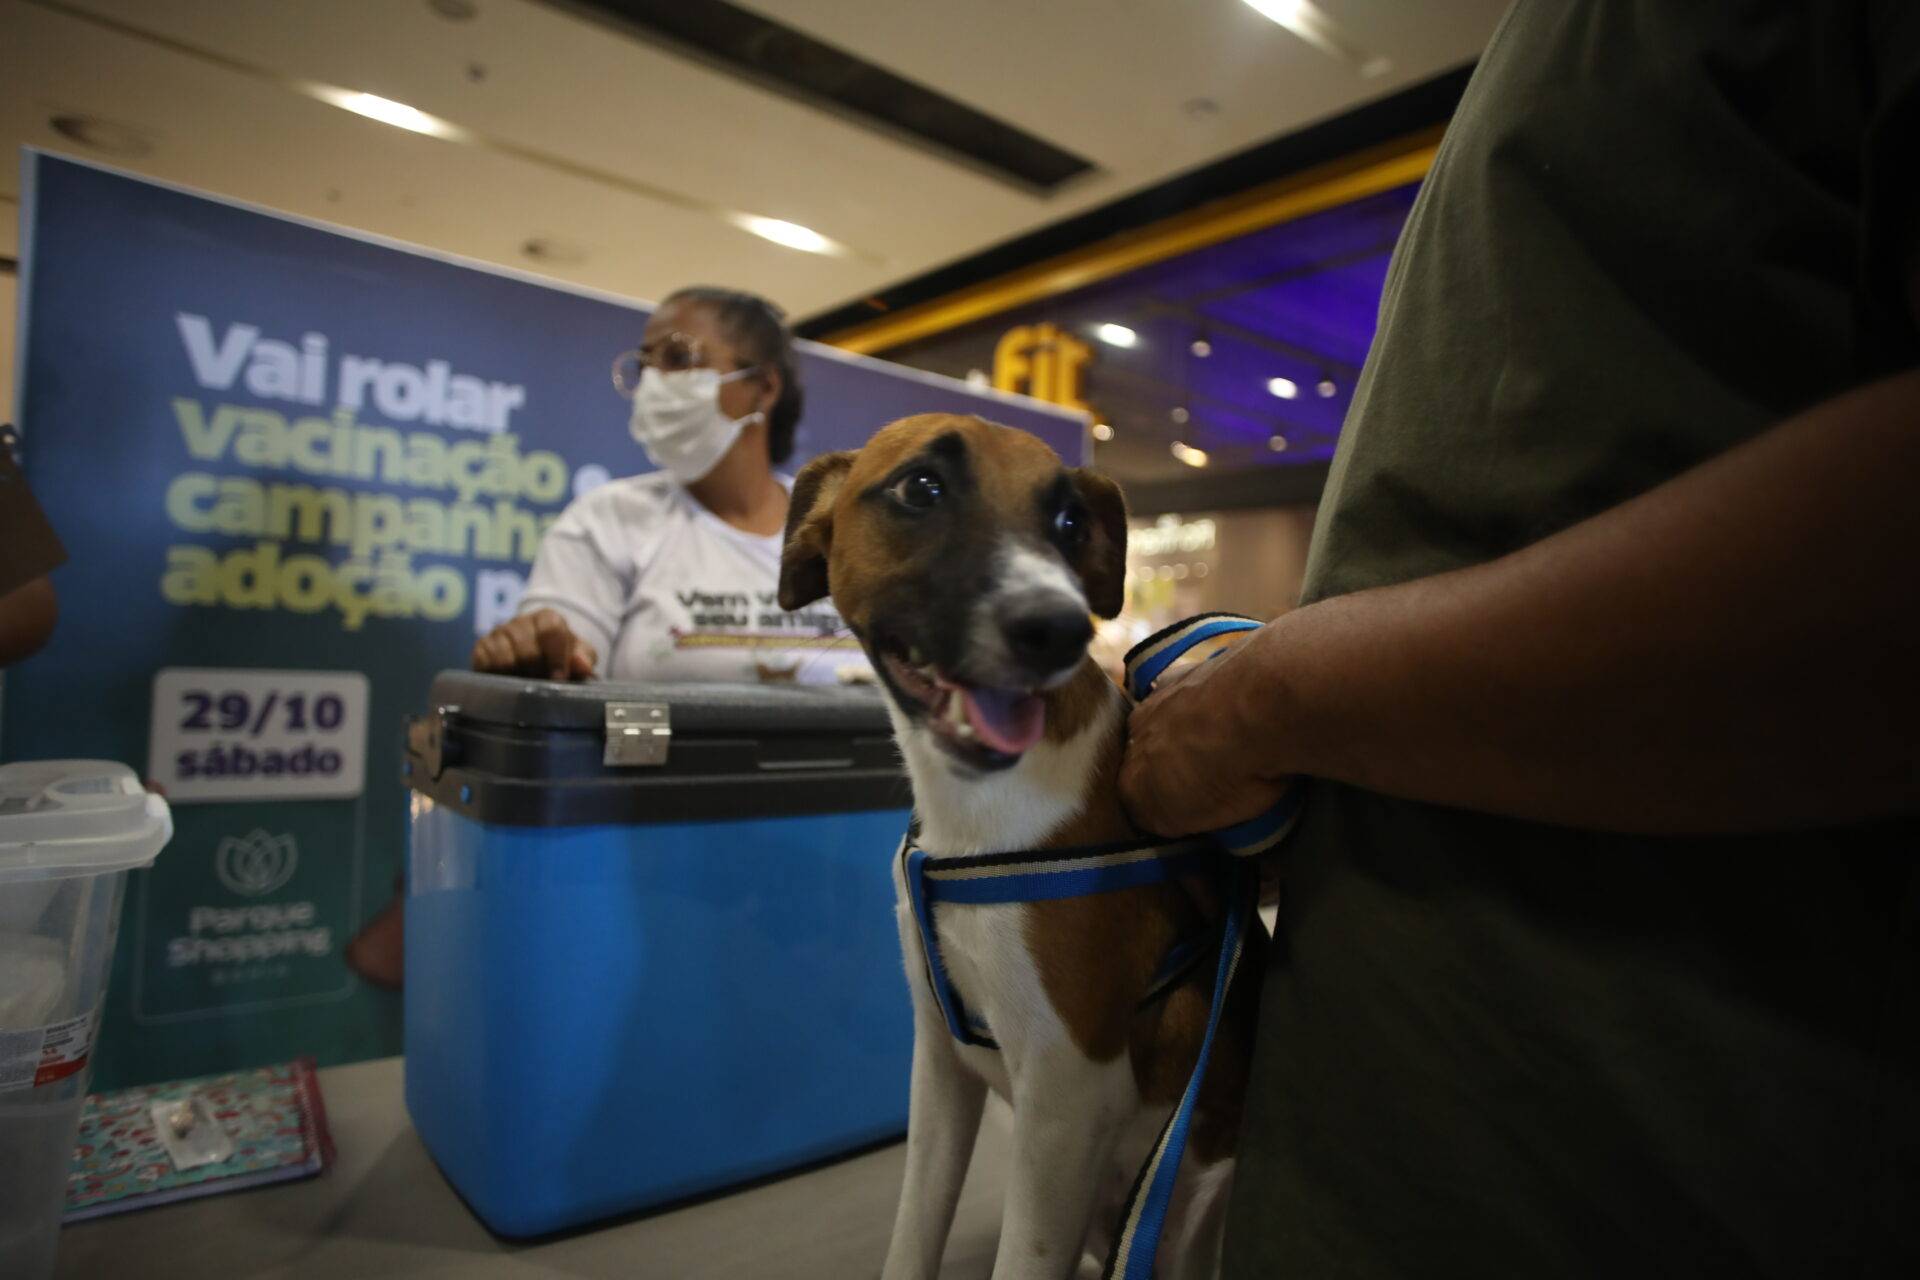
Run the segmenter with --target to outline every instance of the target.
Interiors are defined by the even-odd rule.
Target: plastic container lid
[[[124,765],[108,761],[54,760],[0,766],[0,884],[112,873],[150,865],[172,834],[171,813],[164,799],[146,792],[136,775]]]

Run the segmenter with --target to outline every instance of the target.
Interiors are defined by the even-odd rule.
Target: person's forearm
[[[1269,744],[1276,770],[1333,778],[1404,797],[1580,826],[1647,831],[1734,831],[1873,818],[1920,807],[1920,373],[1909,373],[1826,403],[1640,497],[1493,563],[1414,582],[1332,599],[1285,614],[1256,639],[1268,697],[1247,702],[1247,733]]]

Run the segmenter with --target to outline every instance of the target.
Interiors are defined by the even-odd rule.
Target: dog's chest
[[[913,778],[916,806],[924,820],[920,846],[948,854],[1036,848],[1081,811],[1099,752],[1113,744],[1124,705],[1116,690],[1100,676],[1100,696],[1081,731],[1064,742],[1041,741],[1017,767],[986,777],[965,777],[950,769],[924,734],[893,709],[897,735]],[[1002,1096],[1009,1096],[1009,1077],[1024,1063],[1059,1046],[1073,1047],[1073,1038],[1043,980],[1030,929],[1034,908],[1025,904],[946,903],[933,908],[934,939],[947,980],[970,1015],[985,1022],[999,1050],[956,1043],[962,1061]],[[929,983],[924,947],[905,882],[903,861],[895,860],[903,947],[917,1008],[932,1013],[921,1032],[951,1036]]]
[[[940,960],[952,989],[973,1020],[985,1022],[999,1049],[954,1043],[962,1061],[1002,1097],[1011,1098],[1009,1065],[1068,1039],[1068,1030],[1049,999],[1027,942],[1027,909],[1026,905],[977,905],[935,910],[935,933]],[[930,985],[920,933],[903,888],[898,914],[908,975],[916,1005],[933,1015],[922,1023],[922,1034],[950,1035]]]

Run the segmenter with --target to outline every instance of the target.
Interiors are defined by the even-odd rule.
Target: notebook
[[[331,1164],[334,1154],[313,1061],[305,1058],[286,1064],[92,1095],[86,1101],[70,1171],[64,1222],[68,1223],[199,1197],[314,1176]],[[183,1171],[176,1169],[154,1128],[150,1109],[157,1102],[185,1099],[193,1094],[201,1098],[233,1142],[233,1155],[226,1160]]]

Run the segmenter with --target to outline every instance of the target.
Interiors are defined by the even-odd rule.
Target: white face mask
[[[732,447],[747,424],[765,415],[757,411],[739,419],[728,419],[717,405],[721,385],[754,373],[753,367],[722,375],[709,367],[663,372],[650,366],[643,368],[634,396],[629,429],[651,461],[683,484],[690,484],[709,474]]]

